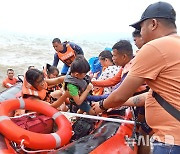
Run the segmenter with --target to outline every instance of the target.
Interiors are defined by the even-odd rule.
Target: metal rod
[[[109,118],[97,116],[87,115],[74,113],[66,112],[61,112],[60,110],[60,113],[63,113],[65,115],[73,116],[86,118],[90,119],[101,120],[114,122],[121,123],[135,124],[135,122],[130,120],[117,119],[113,118]],[[30,112],[32,113],[27,113],[19,116],[11,117],[9,117],[13,119],[14,118],[19,118],[26,115],[34,114],[37,112]]]
[[[66,112],[61,112],[59,113],[64,113],[62,114],[73,116],[86,118],[91,119],[101,120],[114,122],[121,123],[135,124],[135,122],[133,121],[120,119],[110,118],[96,116],[88,115],[74,113]]]

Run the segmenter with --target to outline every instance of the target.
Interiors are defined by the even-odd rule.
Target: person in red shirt
[[[18,79],[14,77],[14,70],[10,68],[10,69],[7,70],[7,78],[2,82],[4,83],[2,83],[4,87],[9,88],[16,84],[16,83],[18,80]]]

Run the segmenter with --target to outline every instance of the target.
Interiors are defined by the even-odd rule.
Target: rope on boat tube
[[[97,116],[88,115],[73,113],[67,112],[63,112],[59,111],[62,113],[66,115],[74,116],[79,117],[81,117],[90,119],[101,120],[114,122],[121,123],[135,124],[135,121],[127,120],[120,119],[110,118],[103,117]]]
[[[33,153],[46,152],[54,152],[55,150],[54,149],[48,150],[40,150],[30,151],[25,149],[24,146],[23,141],[24,143],[24,139],[22,139],[20,145],[21,148],[24,152],[29,153]]]

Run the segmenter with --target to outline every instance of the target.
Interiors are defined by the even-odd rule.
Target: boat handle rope
[[[54,152],[55,150],[54,149],[44,150],[34,150],[30,151],[25,149],[24,146],[23,141],[24,143],[24,139],[22,139],[20,145],[21,148],[24,152],[29,153],[33,153],[46,152]]]

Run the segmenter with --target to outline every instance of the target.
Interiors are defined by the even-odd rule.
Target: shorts
[[[162,153],[167,154],[179,154],[180,152],[180,146],[178,145],[173,145],[169,144],[156,141],[154,141],[153,144],[152,153],[155,154],[164,154]]]
[[[79,108],[84,111],[88,113],[90,111],[91,107],[87,101],[85,101],[80,105],[78,105]]]
[[[68,73],[69,66],[65,64],[64,63],[62,70],[61,71],[61,75],[66,75],[67,71]]]

